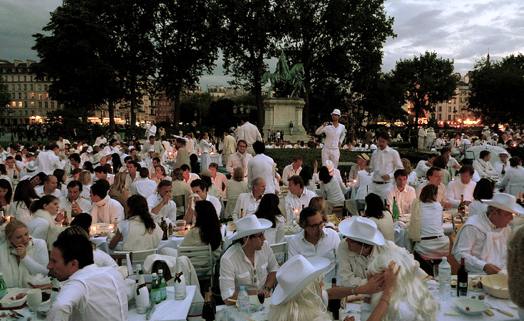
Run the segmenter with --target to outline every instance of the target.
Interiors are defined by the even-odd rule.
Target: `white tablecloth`
[[[186,321],[190,307],[196,292],[196,286],[186,286],[187,294],[185,300],[174,300],[174,289],[171,285],[167,289],[168,299],[156,305],[155,310],[150,319],[153,321]],[[140,321],[145,320],[145,314],[138,314],[133,304],[129,306],[128,321]]]

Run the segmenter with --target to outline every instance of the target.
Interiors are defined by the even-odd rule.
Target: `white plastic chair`
[[[214,259],[212,250],[210,245],[204,245],[202,246],[179,246],[177,250],[178,252],[178,257],[184,256],[188,257],[195,270],[197,275],[200,282],[203,280],[212,280],[213,273],[214,269]]]
[[[286,242],[279,242],[281,243],[277,243],[270,245],[270,246],[272,250],[279,265],[280,265],[284,264],[287,260],[288,252],[288,243]]]
[[[119,265],[122,265],[122,258],[125,259],[126,255],[129,254],[132,265],[139,264],[143,264],[144,260],[145,262],[146,257],[152,254],[156,254],[157,250],[158,249],[149,249],[149,250],[127,251],[112,251],[111,256],[117,261]]]

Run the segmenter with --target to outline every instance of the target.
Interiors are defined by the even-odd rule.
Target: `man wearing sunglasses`
[[[290,258],[298,254],[305,256],[303,257],[321,256],[329,259],[331,263],[327,273],[334,272],[334,268],[336,263],[336,257],[335,253],[340,243],[340,239],[337,233],[333,229],[325,228],[321,213],[315,209],[310,207],[306,207],[300,212],[299,225],[304,230],[290,238],[288,242],[288,257]]]

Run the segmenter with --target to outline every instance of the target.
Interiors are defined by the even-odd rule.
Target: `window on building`
[[[438,120],[441,121],[442,119],[442,114],[438,114]]]
[[[451,121],[451,115],[448,115],[448,121]]]
[[[18,107],[20,107],[21,108],[23,104],[23,102],[21,101],[18,102]]]
[[[451,113],[452,109],[452,107],[450,106],[448,106],[448,113]]]
[[[438,111],[441,112],[442,112],[442,106],[438,106]]]

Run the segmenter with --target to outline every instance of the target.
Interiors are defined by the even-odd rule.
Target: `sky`
[[[387,40],[384,48],[383,71],[391,70],[399,59],[408,59],[427,51],[434,51],[443,57],[453,59],[456,71],[462,73],[472,69],[476,61],[488,53],[494,59],[513,53],[524,52],[524,1],[520,0],[386,0],[385,7],[388,15],[394,17],[394,31],[398,36]],[[37,59],[37,55],[31,48],[33,44],[32,34],[39,32],[49,19],[49,12],[54,10],[62,0],[0,0],[0,59]],[[222,73],[222,68],[217,68],[212,75],[203,76],[201,80],[202,87],[218,84],[225,84],[229,78]]]

